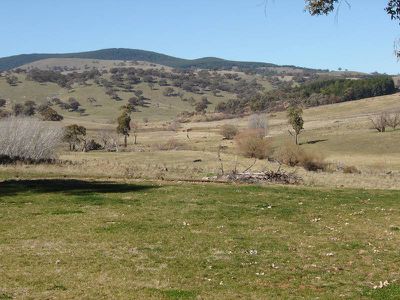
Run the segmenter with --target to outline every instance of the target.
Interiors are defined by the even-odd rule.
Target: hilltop
[[[45,59],[56,58],[73,58],[86,59],[109,60],[132,61],[144,61],[174,68],[182,68],[186,69],[190,68],[213,69],[230,69],[234,67],[250,69],[272,67],[288,67],[300,69],[311,70],[311,69],[289,66],[279,66],[274,64],[261,62],[232,61],[214,57],[205,57],[197,59],[183,59],[155,52],[136,49],[115,48],[92,51],[72,53],[55,53],[23,54],[0,58],[0,71],[4,71],[20,67],[26,64]]]

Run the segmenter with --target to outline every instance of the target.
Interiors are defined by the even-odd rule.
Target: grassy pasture
[[[147,126],[137,119],[141,112],[133,114],[133,118],[139,121],[141,129],[138,135],[138,144],[133,146],[133,137],[129,137],[129,146],[126,152],[112,153],[100,152],[80,153],[65,152],[67,145],[60,149],[60,158],[72,163],[58,165],[0,166],[0,173],[8,177],[17,176],[21,177],[60,176],[69,176],[85,178],[123,178],[136,179],[140,178],[153,179],[198,179],[219,174],[221,170],[217,155],[218,147],[223,145],[222,156],[224,170],[228,172],[234,169],[236,164],[239,171],[245,169],[252,164],[252,159],[247,159],[237,154],[235,141],[223,140],[219,131],[223,124],[233,124],[242,129],[247,128],[248,118],[244,118],[207,122],[194,122],[182,124],[177,131],[161,130],[161,122],[150,122]],[[311,152],[323,153],[327,161],[335,165],[356,166],[362,174],[344,174],[340,171],[319,173],[305,171],[301,168],[285,168],[289,171],[295,171],[304,178],[304,184],[315,186],[342,187],[358,187],[380,189],[400,189],[400,130],[379,133],[371,128],[369,118],[384,107],[389,107],[394,110],[400,108],[399,94],[380,97],[308,109],[304,110],[305,129],[300,136],[301,146]],[[278,150],[282,144],[290,139],[285,112],[269,114],[269,124],[274,150]],[[88,127],[89,136],[99,140],[97,135],[100,130],[115,131],[115,124],[101,123],[100,119],[92,121],[78,117],[67,117],[62,124],[76,123]],[[252,170],[277,169],[278,165],[262,160],[256,162]],[[172,140],[179,144],[176,150],[162,150],[158,147]],[[186,137],[188,127],[190,130],[190,140]]]
[[[160,185],[155,183],[135,184],[57,179],[49,180],[0,181],[0,298],[58,298],[101,298],[208,299],[312,298],[329,299],[345,298],[364,299],[398,299],[400,295],[398,261],[398,245],[400,241],[400,193],[396,191],[374,191],[222,185]],[[381,289],[372,288],[387,280],[390,285]]]

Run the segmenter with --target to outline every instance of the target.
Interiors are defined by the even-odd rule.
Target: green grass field
[[[398,245],[400,241],[400,191],[373,191],[221,185],[183,185],[135,184],[56,179],[52,180],[0,181],[0,299],[94,299],[107,298],[130,299],[269,299],[273,298],[366,299],[396,299],[400,298]],[[387,280],[389,285],[381,289],[372,288]]]

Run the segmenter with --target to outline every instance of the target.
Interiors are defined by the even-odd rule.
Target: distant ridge
[[[125,60],[144,61],[176,68],[199,68],[203,69],[228,68],[236,67],[243,68],[251,68],[249,69],[264,67],[281,67],[274,64],[259,62],[254,62],[232,61],[214,57],[206,57],[192,60],[179,58],[155,52],[135,49],[117,48],[111,48],[109,49],[105,49],[93,51],[73,53],[41,54],[24,54],[0,58],[0,71],[5,71],[22,66],[23,65],[44,59],[53,58],[75,58],[88,59],[111,60]],[[287,66],[291,68],[295,66]]]

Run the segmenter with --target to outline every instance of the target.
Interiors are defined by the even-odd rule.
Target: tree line
[[[237,114],[249,111],[257,112],[262,111],[279,111],[283,110],[290,104],[300,105],[308,107],[330,104],[361,99],[365,98],[392,94],[396,92],[396,88],[393,79],[389,76],[372,76],[360,79],[338,79],[318,80],[296,87],[288,87],[274,90],[263,93],[258,92],[249,99],[248,97],[244,98],[231,99],[225,102],[219,103],[216,107],[216,112],[220,112],[232,114]]]

